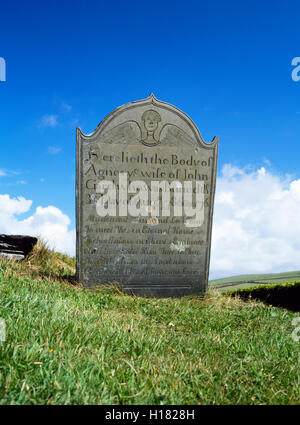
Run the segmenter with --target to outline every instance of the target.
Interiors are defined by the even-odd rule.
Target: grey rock
[[[11,259],[20,260],[26,257],[30,253],[37,242],[37,238],[29,236],[17,235],[8,235],[0,234],[0,255],[7,258]]]

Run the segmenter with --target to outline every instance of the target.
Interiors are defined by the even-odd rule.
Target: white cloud
[[[53,115],[45,114],[47,115],[43,115],[39,122],[39,127],[43,128],[48,127],[56,127],[58,123],[57,119],[57,115]]]
[[[261,273],[300,270],[300,179],[277,175],[263,168],[257,170],[243,169],[229,165],[225,165],[217,182],[212,239],[210,279],[246,273]],[[20,219],[19,214],[28,213],[32,206],[32,201],[22,197],[12,198],[8,195],[0,195],[0,233],[39,235],[49,242],[50,246],[56,250],[74,255],[75,251],[75,229],[70,229],[70,218],[59,209],[53,206],[38,206],[27,219]]]
[[[280,272],[300,269],[300,180],[293,180],[289,177],[276,175],[269,172],[263,167],[255,171],[243,169],[229,165],[225,165],[222,170],[222,174],[217,180],[217,184],[212,239],[212,249],[210,275],[211,279],[220,277],[247,273]]]
[[[58,154],[61,150],[61,148],[59,147],[49,146],[48,149],[48,153],[52,154],[53,155]]]
[[[29,212],[33,202],[24,198],[25,197],[12,198],[8,195],[0,195],[0,233],[9,234],[19,234],[35,236],[40,236],[49,243],[49,247],[61,252],[67,253],[70,255],[75,255],[75,229],[69,229],[70,224],[70,220],[68,216],[63,214],[61,210],[53,206],[42,207],[38,206],[32,215],[25,219],[20,219],[16,216],[23,213]]]
[[[71,105],[67,104],[66,102],[62,101],[61,103],[61,107],[63,111],[68,112],[70,112],[72,108]]]
[[[7,194],[3,195],[0,195],[0,215],[1,219],[0,224],[0,229],[4,228],[3,227],[4,220],[7,218],[12,218],[12,216],[26,212],[31,208],[32,202],[31,200],[27,200],[23,197],[20,196],[16,198],[12,198]]]
[[[0,169],[0,177],[9,177],[17,175],[21,174],[20,173],[12,170],[2,169],[4,168]]]

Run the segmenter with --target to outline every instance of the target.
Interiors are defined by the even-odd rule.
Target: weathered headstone
[[[150,95],[148,98],[119,107],[103,120],[92,134],[85,135],[77,128],[77,176],[76,189],[77,211],[77,279],[88,287],[117,281],[124,292],[148,296],[177,296],[205,292],[208,284],[212,220],[217,165],[218,143],[216,136],[210,144],[205,143],[193,121],[179,109]]]

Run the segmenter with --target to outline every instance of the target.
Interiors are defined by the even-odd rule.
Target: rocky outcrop
[[[0,237],[0,255],[9,258],[19,260],[23,259],[30,253],[37,242],[37,238],[29,236],[17,235],[6,235],[2,234]]]

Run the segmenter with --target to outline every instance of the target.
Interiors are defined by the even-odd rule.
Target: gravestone
[[[109,283],[118,284],[124,292],[145,296],[172,297],[206,292],[208,283],[212,222],[218,151],[218,137],[214,138],[210,144],[205,143],[193,121],[185,114],[174,106],[158,100],[151,94],[148,98],[121,106],[108,115],[91,134],[86,135],[77,127],[77,169],[76,188],[77,240],[77,279],[88,287]]]

